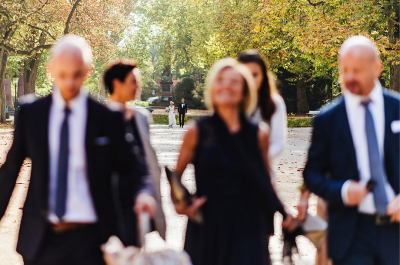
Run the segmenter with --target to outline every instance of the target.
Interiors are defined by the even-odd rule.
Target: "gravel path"
[[[288,143],[284,152],[274,163],[273,167],[276,171],[277,183],[280,195],[284,202],[296,213],[295,207],[299,194],[298,187],[302,181],[301,173],[305,162],[311,134],[311,128],[289,128],[288,133]],[[16,265],[23,264],[21,257],[15,251],[17,236],[22,213],[21,208],[24,202],[29,183],[30,161],[25,161],[6,214],[0,222],[0,265]],[[155,233],[150,233],[147,237],[147,249],[152,250],[157,250],[165,248],[182,249],[187,218],[175,213],[169,195],[169,187],[164,174],[161,180],[161,190],[163,198],[163,206],[167,220],[167,237],[165,242]],[[186,130],[177,128],[170,129],[165,125],[151,125],[151,132],[152,143],[162,166],[175,166],[183,136]],[[315,253],[315,248],[306,238],[298,238],[299,254],[294,257],[295,265],[314,265]],[[280,265],[282,246],[280,234],[276,234],[270,240],[270,251],[274,265]],[[0,164],[4,163],[6,154],[12,141],[12,132],[0,130]],[[191,192],[195,191],[193,166],[189,166],[183,176],[183,182]],[[311,210],[315,213],[316,203],[316,198],[312,197],[310,203]],[[279,226],[282,218],[277,214],[274,225]]]

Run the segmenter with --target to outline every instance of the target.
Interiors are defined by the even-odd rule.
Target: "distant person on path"
[[[169,128],[173,128],[173,125],[176,125],[176,120],[175,111],[174,102],[172,101],[170,102],[168,118],[169,120]]]
[[[178,106],[179,120],[179,124],[182,129],[184,126],[185,115],[187,112],[187,106],[185,102],[185,99],[182,98],[181,102]]]
[[[156,154],[150,143],[149,126],[149,120],[151,120],[151,115],[149,111],[141,107],[127,107],[126,102],[140,98],[140,89],[141,75],[139,69],[137,68],[136,61],[124,59],[115,61],[110,64],[104,74],[104,83],[111,96],[107,104],[110,109],[120,111],[124,113],[125,123],[125,139],[132,145],[132,149],[136,151],[138,157],[143,157],[147,163],[151,176],[151,180],[154,184],[156,193],[157,206],[157,210],[154,217],[154,222],[155,228],[163,239],[165,240],[166,226],[164,214],[162,208],[160,186],[161,169],[159,166]],[[136,245],[137,233],[136,217],[132,211],[128,211],[125,215],[126,225],[126,229],[129,234],[127,239],[130,241],[128,245]]]
[[[54,91],[52,95],[29,104],[22,105],[14,133],[14,140],[5,163],[0,170],[0,218],[4,215],[16,182],[17,177],[24,159],[28,156],[32,161],[32,170],[28,192],[24,206],[18,241],[17,250],[22,256],[25,265],[61,264],[70,265],[95,265],[104,264],[100,245],[106,242],[111,235],[119,235],[117,209],[114,203],[111,182],[112,173],[117,172],[120,176],[120,193],[133,195],[128,199],[135,202],[135,210],[137,214],[146,211],[153,215],[156,203],[153,197],[153,187],[146,184],[144,178],[148,173],[147,167],[135,161],[134,156],[124,138],[123,116],[118,112],[113,112],[89,98],[88,93],[81,89],[84,79],[88,75],[92,61],[92,52],[88,43],[81,37],[74,35],[67,35],[55,43],[50,53],[49,70],[54,81]]]
[[[262,123],[258,126],[251,123],[246,119],[245,115],[252,112],[256,104],[257,94],[253,79],[248,69],[233,58],[227,58],[216,62],[209,72],[206,84],[207,96],[206,101],[209,109],[215,111],[213,116],[202,120],[189,129],[184,138],[177,164],[176,173],[181,176],[189,163],[194,163],[197,192],[190,206],[182,202],[175,205],[178,213],[188,215],[189,219],[186,234],[185,249],[190,255],[194,265],[236,265],[247,264],[262,265],[269,264],[269,257],[265,254],[266,244],[266,226],[265,217],[278,210],[284,217],[283,225],[288,228],[292,223],[293,217],[286,213],[270,182],[266,165],[268,161],[268,144],[269,134],[268,125]],[[204,223],[200,224],[193,221],[199,210],[204,215]]]
[[[399,229],[400,213],[399,166],[400,100],[398,94],[391,93],[382,88],[378,79],[381,75],[382,65],[376,45],[366,37],[355,36],[348,39],[342,44],[339,55],[339,59],[341,83],[344,88],[344,97],[340,98],[336,105],[325,111],[315,118],[313,136],[304,173],[305,184],[310,191],[325,199],[328,204],[328,251],[334,265],[388,265],[399,264]]]

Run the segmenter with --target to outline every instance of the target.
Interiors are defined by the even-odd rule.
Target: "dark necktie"
[[[65,117],[61,129],[60,143],[58,163],[57,180],[56,206],[55,210],[56,216],[60,219],[65,215],[66,209],[67,182],[68,167],[69,145],[69,132],[68,119],[70,112],[70,110],[67,106],[64,111],[65,113]]]
[[[368,147],[369,162],[371,178],[374,181],[375,185],[372,191],[374,196],[374,201],[377,212],[382,215],[385,215],[386,209],[388,202],[386,194],[385,186],[386,174],[385,170],[383,166],[383,162],[380,157],[378,143],[375,129],[374,122],[372,115],[368,107],[370,101],[361,103],[364,105],[366,111],[365,122],[365,127],[367,139]]]

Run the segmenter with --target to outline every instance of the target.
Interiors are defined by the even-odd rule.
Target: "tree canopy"
[[[340,45],[347,37],[363,34],[377,43],[384,65],[384,70],[381,81],[388,87],[398,90],[400,65],[399,54],[399,0],[363,0],[357,1],[335,0],[207,0],[203,1],[187,0],[68,0],[35,0],[25,1],[3,0],[0,5],[0,87],[3,83],[7,71],[9,77],[17,73],[22,69],[25,81],[25,92],[36,92],[42,95],[52,88],[45,70],[45,65],[51,44],[64,34],[73,33],[81,35],[88,40],[94,51],[94,71],[85,84],[95,93],[104,93],[101,82],[101,75],[110,59],[117,57],[128,57],[136,59],[143,75],[143,83],[146,91],[142,96],[148,96],[155,88],[165,65],[171,65],[173,80],[182,80],[186,77],[192,78],[196,88],[193,93],[198,99],[202,92],[205,75],[215,61],[226,56],[237,57],[239,53],[247,49],[257,49],[268,59],[271,69],[281,79],[281,91],[288,105],[295,101],[292,112],[305,113],[310,108],[315,108],[330,99],[328,89],[335,94],[339,93],[337,56]],[[0,109],[4,107],[4,95],[0,94]]]

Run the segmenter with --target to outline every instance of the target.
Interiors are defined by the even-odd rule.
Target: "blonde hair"
[[[222,71],[226,69],[231,68],[238,72],[243,78],[245,82],[244,90],[244,97],[242,107],[242,111],[247,114],[252,112],[256,106],[257,100],[257,90],[255,85],[254,80],[249,70],[243,65],[239,63],[236,59],[228,57],[220,60],[215,63],[211,68],[209,72],[206,80],[205,93],[204,100],[205,98],[205,104],[209,110],[214,111],[214,105],[211,94],[213,85],[218,77]]]

